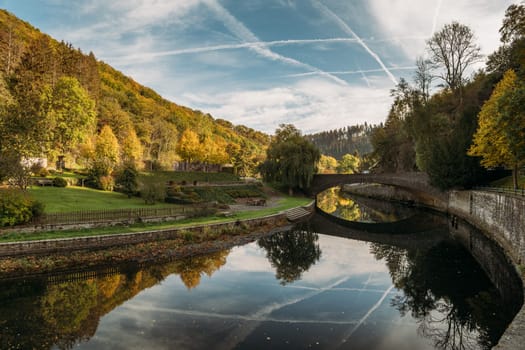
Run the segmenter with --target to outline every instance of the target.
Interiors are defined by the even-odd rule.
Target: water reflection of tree
[[[0,327],[2,331],[0,338],[0,349],[46,349],[56,347],[60,349],[72,349],[77,342],[90,339],[96,332],[100,318],[127,300],[132,298],[141,291],[157,284],[171,274],[177,273],[189,289],[198,286],[202,274],[211,275],[225,264],[229,250],[155,265],[139,270],[132,267],[124,274],[118,274],[97,278],[46,285],[44,281],[36,280],[30,283],[24,282],[19,285],[12,283],[6,286],[0,286],[0,290],[4,292],[0,296]],[[21,295],[20,291],[27,292]]]
[[[292,230],[284,233],[276,234],[262,238],[258,241],[258,245],[266,250],[267,256],[271,264],[276,270],[276,277],[282,285],[293,282],[301,278],[302,273],[306,271],[320,259],[321,255],[321,251],[318,242],[318,235],[310,230],[305,226],[299,226]]]
[[[334,187],[324,191],[317,195],[317,207],[323,211],[330,214],[337,212],[337,216],[349,221],[360,221],[362,213],[358,205],[353,201],[349,198],[345,197],[342,193],[340,187]]]
[[[460,245],[450,242],[443,242],[431,248],[406,250],[390,246],[371,243],[371,250],[377,259],[384,259],[389,269],[395,287],[403,291],[403,295],[395,297],[391,302],[403,316],[409,312],[419,323],[418,334],[432,340],[437,349],[465,349],[490,348],[496,343],[510,317],[501,311],[501,300],[497,292],[474,259]]]
[[[181,279],[187,288],[190,289],[197,287],[200,283],[202,274],[207,274],[210,278],[214,272],[215,272],[226,263],[226,259],[230,250],[226,250],[210,254],[186,258],[181,260],[176,272],[179,273]]]

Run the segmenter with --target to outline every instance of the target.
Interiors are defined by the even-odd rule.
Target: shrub
[[[106,191],[113,191],[114,187],[115,184],[114,179],[111,175],[106,175],[108,176],[102,176],[98,179],[99,185],[99,189]]]
[[[46,177],[49,175],[49,171],[39,163],[36,163],[32,165],[30,169],[31,173],[35,176],[42,177]]]
[[[67,187],[68,183],[67,182],[64,178],[60,177],[55,177],[53,180],[53,186],[56,187]]]
[[[166,195],[166,191],[164,183],[155,181],[155,179],[144,179],[141,185],[140,191],[140,195],[144,200],[146,204],[155,204],[155,202],[161,202],[165,200]]]
[[[126,194],[130,198],[137,192],[138,188],[138,172],[133,164],[129,163],[124,165],[118,172],[116,178],[116,184],[122,192]]]
[[[27,193],[23,191],[9,189],[9,190],[0,190],[0,227],[5,226],[11,226],[28,223],[33,218],[41,215],[44,209],[43,204],[35,200]]]

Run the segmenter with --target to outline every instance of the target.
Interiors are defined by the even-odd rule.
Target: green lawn
[[[45,204],[45,213],[62,212],[67,212],[85,210],[120,209],[124,209],[146,207],[151,207],[144,203],[142,199],[135,197],[129,198],[125,195],[120,193],[103,191],[82,187],[70,187],[62,188],[47,186],[44,187],[32,186],[29,191],[35,199]],[[160,207],[173,206],[172,204],[162,203],[154,204]]]
[[[277,213],[284,210],[305,205],[313,201],[308,198],[284,197],[279,202],[277,206],[270,208],[264,208],[260,210],[240,212],[230,217],[208,217],[188,219],[171,222],[148,224],[137,224],[126,227],[108,227],[85,230],[70,230],[51,232],[27,233],[28,234],[11,233],[0,235],[0,242],[9,242],[35,240],[76,237],[83,236],[93,236],[98,235],[137,232],[148,230],[157,230],[181,227],[187,227],[199,224],[206,224],[226,222],[233,222],[237,220],[244,220],[257,218]]]

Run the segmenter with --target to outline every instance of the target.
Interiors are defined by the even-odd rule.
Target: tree
[[[124,193],[130,198],[137,192],[138,188],[138,178],[139,174],[135,167],[135,164],[132,162],[127,162],[122,165],[122,168],[118,172],[116,178],[116,184],[121,186]]]
[[[419,100],[418,95],[405,79],[401,79],[399,83],[395,88],[391,90],[391,95],[394,99],[387,118],[385,125],[377,128],[372,132],[371,142],[374,148],[374,156],[378,161],[380,169],[387,172],[412,171],[415,167],[415,157],[413,136],[410,132],[410,124],[416,104]]]
[[[181,136],[176,148],[177,152],[182,159],[187,162],[190,163],[196,160],[196,159],[200,159],[202,155],[200,143],[198,135],[193,131],[189,129],[186,129]]]
[[[276,269],[276,277],[282,285],[288,284],[300,279],[302,273],[306,271],[320,259],[321,255],[321,250],[318,243],[318,235],[310,230],[301,228],[296,228],[295,230],[263,237],[258,241],[258,245],[266,250],[268,259],[273,267]]]
[[[321,174],[332,174],[336,173],[336,169],[338,165],[337,161],[334,157],[328,156],[321,154],[320,159],[318,165],[318,172]]]
[[[478,115],[478,127],[474,136],[472,144],[469,149],[468,154],[472,156],[477,156],[481,157],[481,165],[487,168],[501,166],[505,166],[514,169],[514,185],[517,186],[517,176],[516,172],[518,164],[517,155],[512,153],[510,143],[506,133],[509,126],[502,114],[504,108],[502,105],[503,96],[516,88],[516,74],[510,69],[496,86],[489,99],[486,101]]]
[[[426,102],[430,95],[430,87],[434,78],[431,73],[431,63],[429,60],[419,57],[416,61],[416,70],[414,76],[414,80],[416,87],[416,89],[420,94],[424,102]]]
[[[460,97],[461,103],[461,88],[465,82],[465,73],[468,68],[481,59],[480,48],[475,42],[474,34],[470,28],[457,22],[453,22],[444,26],[443,29],[433,35],[427,42],[427,46],[432,64],[436,68],[442,71],[438,73],[438,77],[442,79],[451,90]]]
[[[525,55],[525,5],[512,4],[506,11],[502,26],[499,31],[501,35],[500,41],[504,44],[488,57],[487,66],[487,71],[498,73],[502,75],[508,70],[512,69],[521,74],[522,66]]]
[[[358,156],[350,154],[345,154],[342,158],[337,167],[337,172],[341,174],[352,174],[356,173],[359,169],[360,163],[360,159]]]
[[[522,39],[525,35],[525,6],[521,4],[520,5],[512,4],[507,8],[503,22],[502,26],[499,31],[501,35],[501,41],[506,44]]]
[[[267,158],[265,162],[261,164],[260,169],[261,173],[266,181],[276,181],[287,187],[291,194],[294,188],[305,190],[309,188],[314,175],[316,172],[316,166],[320,158],[320,152],[314,145],[301,136],[300,131],[290,124],[281,124],[277,130],[275,136],[267,150]]]
[[[46,113],[46,118],[50,132],[51,144],[51,148],[62,154],[68,153],[91,134],[94,129],[96,121],[95,103],[89,96],[87,92],[82,87],[76,78],[70,77],[61,77],[53,87],[48,85],[45,90],[43,96]]]
[[[123,163],[128,163],[133,164],[135,168],[139,166],[139,163],[142,158],[142,153],[143,151],[142,146],[132,126],[123,133],[124,137],[121,141],[121,148],[120,146],[121,154],[121,158]]]
[[[118,141],[111,128],[106,124],[101,130],[96,140],[94,153],[95,159],[93,163],[98,175],[101,176],[105,176],[110,175],[115,168],[119,161],[119,146]]]

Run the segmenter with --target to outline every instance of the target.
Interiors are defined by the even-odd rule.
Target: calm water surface
[[[26,281],[22,283],[6,282],[0,285],[0,349],[78,348],[83,349],[422,349],[486,349],[495,344],[513,315],[513,310],[488,279],[480,266],[462,246],[451,237],[446,226],[435,229],[431,239],[421,244],[389,244],[365,242],[313,232],[307,225],[289,232],[275,235],[247,245],[208,255],[136,269],[131,268],[125,273],[73,282]]]

